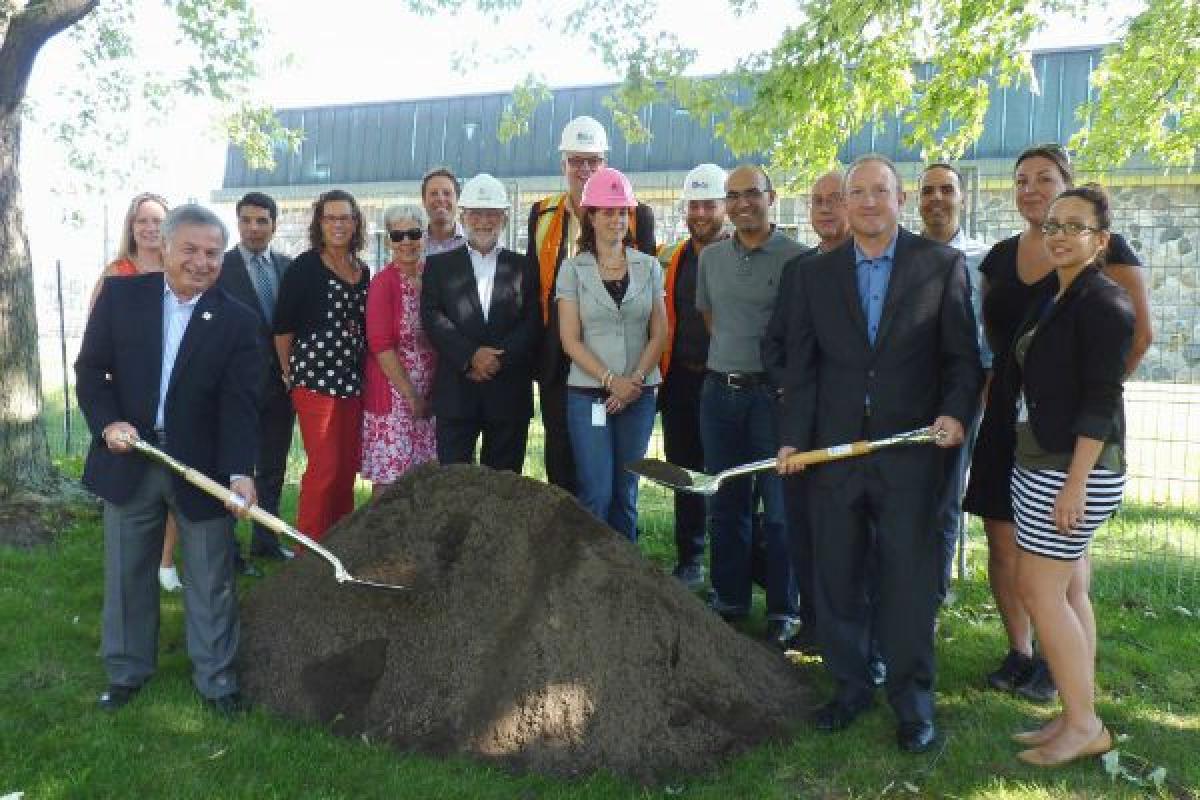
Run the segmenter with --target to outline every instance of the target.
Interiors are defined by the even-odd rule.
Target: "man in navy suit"
[[[259,447],[254,474],[261,508],[277,516],[292,438],[295,415],[273,343],[272,325],[278,290],[292,259],[269,249],[276,229],[278,211],[274,198],[259,192],[251,192],[242,197],[236,207],[240,242],[225,253],[221,271],[216,284],[255,312],[258,319],[258,338],[264,353],[264,368],[261,379],[258,422],[260,434]],[[272,559],[290,559],[294,554],[271,531],[256,522],[253,527],[250,555]],[[262,575],[256,568],[243,562],[238,552],[235,559],[242,574]]]
[[[941,534],[934,524],[937,500],[945,475],[944,460],[963,442],[964,426],[974,415],[982,379],[969,286],[961,252],[907,232],[897,222],[905,197],[896,167],[883,156],[873,155],[858,159],[846,173],[843,192],[853,239],[833,250],[795,264],[787,308],[785,392],[779,457],[781,465],[792,452],[885,436],[928,425],[938,431],[940,449],[927,446],[898,448],[807,469],[816,582],[814,595],[823,660],[835,682],[835,697],[815,714],[817,728],[831,733],[847,726],[873,703],[874,689],[869,668],[870,635],[873,630],[886,665],[886,696],[898,719],[898,745],[907,752],[924,752],[934,744],[934,629],[942,556]]]
[[[465,183],[460,201],[467,245],[428,258],[422,286],[421,315],[425,331],[439,355],[431,405],[436,419],[437,456],[440,464],[473,463],[476,444],[482,433],[481,464],[496,469],[522,471],[532,407],[532,362],[540,331],[537,276],[528,258],[502,247],[497,240],[506,226],[509,207],[504,186],[490,175],[482,174]]]
[[[102,650],[110,685],[98,700],[102,709],[114,711],[128,703],[156,669],[159,616],[157,573],[165,517],[169,508],[178,522],[186,572],[184,588],[186,639],[196,690],[218,713],[231,714],[244,709],[234,668],[239,633],[232,553],[232,512],[239,515],[257,500],[252,474],[257,450],[257,398],[262,368],[253,312],[215,286],[228,233],[217,215],[197,205],[183,205],[171,211],[162,225],[165,272],[107,279],[90,316],[76,364],[78,400],[93,435],[82,482],[104,500],[105,573]],[[161,465],[130,452],[130,439],[142,438],[235,492],[246,505],[225,507]]]

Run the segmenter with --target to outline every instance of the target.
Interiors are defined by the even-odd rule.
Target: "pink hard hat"
[[[634,208],[637,204],[631,183],[623,173],[611,167],[603,167],[593,174],[585,184],[582,195],[581,206],[595,208]]]

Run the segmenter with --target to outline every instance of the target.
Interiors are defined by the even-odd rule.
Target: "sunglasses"
[[[406,239],[412,241],[420,241],[423,236],[423,231],[420,227],[402,230],[389,230],[388,234],[390,239],[394,243],[399,243]]]

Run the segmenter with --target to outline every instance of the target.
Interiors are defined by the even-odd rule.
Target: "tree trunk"
[[[0,108],[0,498],[27,491],[39,493],[52,490],[58,483],[50,458],[47,437],[43,421],[38,336],[31,256],[24,230],[21,202],[19,166],[21,121],[20,106]]]

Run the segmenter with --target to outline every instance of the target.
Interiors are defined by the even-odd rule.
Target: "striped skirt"
[[[1011,484],[1017,543],[1021,549],[1038,555],[1059,560],[1077,560],[1083,556],[1096,529],[1112,515],[1121,502],[1125,483],[1125,475],[1102,468],[1093,469],[1087,479],[1084,521],[1067,535],[1057,530],[1054,518],[1054,501],[1066,481],[1067,473],[1061,470],[1027,470],[1018,465],[1013,468]]]

